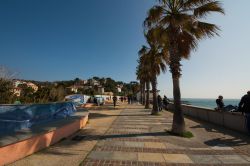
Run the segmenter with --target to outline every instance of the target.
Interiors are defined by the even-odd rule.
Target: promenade
[[[164,129],[171,129],[172,121],[172,113],[165,111],[158,116],[150,116],[150,110],[143,109],[143,106],[135,104],[136,105],[121,105],[115,109],[110,106],[97,107],[90,110],[90,121],[86,128],[80,131],[74,135],[51,147],[12,164],[17,166],[36,165],[79,165],[88,166],[103,165],[107,166],[116,165],[130,166],[135,165],[148,165],[152,166],[165,165],[230,165],[234,166],[241,165],[250,165],[250,137],[242,134],[221,128],[217,126],[197,121],[186,119],[187,129],[193,133],[194,137],[189,139],[172,136],[166,133]]]

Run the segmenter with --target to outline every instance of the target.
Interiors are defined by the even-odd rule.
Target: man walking
[[[162,111],[162,99],[160,95],[158,95],[157,100],[158,104],[159,112]]]
[[[247,94],[242,97],[240,102],[239,105],[239,109],[242,113],[243,114],[245,115],[246,119],[246,126],[248,130],[248,131],[250,135],[250,91],[248,91]]]
[[[117,97],[115,95],[113,98],[114,109],[116,107]]]

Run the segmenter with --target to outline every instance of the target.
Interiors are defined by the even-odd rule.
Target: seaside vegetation
[[[185,125],[183,113],[181,107],[181,93],[180,88],[181,66],[181,59],[189,59],[190,53],[194,50],[196,50],[200,41],[205,38],[209,38],[218,35],[219,28],[214,24],[204,22],[208,14],[215,13],[219,13],[224,14],[224,10],[221,6],[221,2],[214,0],[158,0],[158,3],[152,7],[149,11],[147,16],[144,22],[144,30],[145,36],[151,35],[150,42],[147,37],[148,44],[156,44],[154,47],[159,50],[155,53],[161,52],[166,57],[161,59],[169,66],[172,76],[173,88],[174,108],[174,112],[172,128],[171,132],[176,134],[181,135],[185,132]],[[138,61],[140,66],[148,67],[151,64],[141,65],[142,62]],[[139,81],[142,77],[139,75]],[[137,72],[137,76],[138,74],[141,72]]]

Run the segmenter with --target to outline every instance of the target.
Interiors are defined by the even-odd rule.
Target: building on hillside
[[[38,86],[31,82],[27,82],[29,83],[26,83],[26,85],[34,90],[34,92],[37,92],[38,90]]]
[[[92,86],[84,85],[83,88],[85,90],[94,88]]]
[[[89,84],[93,86],[99,86],[100,84],[100,82],[92,78],[92,79],[89,80]]]
[[[17,95],[15,96],[20,97],[21,93],[21,88],[17,87],[16,86],[13,90],[14,95]]]
[[[78,93],[79,89],[84,89],[84,86],[78,85],[72,85],[72,86],[65,88],[71,92]]]
[[[122,91],[123,85],[118,85],[117,88],[118,93],[121,93]]]
[[[86,80],[82,80],[81,83],[82,81],[82,85],[86,85],[88,81]]]
[[[17,87],[21,84],[27,83],[26,82],[19,80],[13,80],[13,83],[14,87]]]
[[[105,90],[104,92],[104,87],[100,86],[98,86],[98,93],[100,94],[104,94]]]
[[[81,85],[82,86],[86,85],[88,81],[86,80],[80,80],[76,82],[75,81],[75,85],[79,85],[80,86]]]
[[[20,91],[20,94],[22,89],[17,87],[22,84],[26,84],[26,85],[34,90],[34,92],[37,92],[38,90],[38,86],[31,82],[27,82],[19,80],[13,80],[14,90],[13,89],[15,95],[15,91],[17,95],[18,94],[19,94]]]

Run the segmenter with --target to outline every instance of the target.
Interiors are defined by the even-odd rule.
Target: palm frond
[[[161,17],[164,12],[164,9],[160,6],[155,6],[151,8],[148,13],[148,17],[145,19],[144,23],[144,27],[150,27],[159,21]]]
[[[186,8],[190,8],[188,9],[198,6],[200,6],[213,1],[214,0],[187,0],[183,3],[183,7]]]
[[[225,13],[222,7],[221,6],[220,2],[216,1],[212,1],[214,2],[210,2],[198,7],[194,9],[194,16],[198,18],[200,18],[204,17],[212,12],[216,12],[220,13],[225,14]]]

